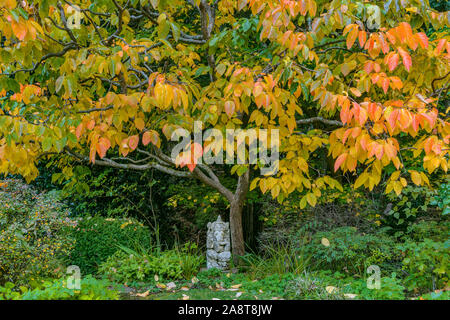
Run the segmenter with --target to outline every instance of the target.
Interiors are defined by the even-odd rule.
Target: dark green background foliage
[[[75,240],[75,245],[68,258],[71,264],[79,266],[83,274],[87,274],[96,273],[97,267],[109,257],[119,250],[119,246],[132,246],[137,243],[143,246],[151,246],[151,234],[149,229],[136,221],[131,219],[113,219],[115,218],[106,219],[102,217],[96,216],[91,218],[89,217],[81,219],[78,224],[77,228],[72,231],[71,235]]]

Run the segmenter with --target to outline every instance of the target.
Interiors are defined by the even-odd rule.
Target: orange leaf
[[[347,37],[346,44],[347,44],[347,48],[350,49],[353,45],[355,41],[358,36],[358,27],[356,26],[354,26],[350,32]]]
[[[425,49],[428,48],[428,38],[425,33],[421,32],[420,32],[415,35],[415,36],[419,42],[419,45],[423,48]]]
[[[359,44],[361,48],[363,48],[366,41],[366,32],[364,31],[359,31],[359,35],[358,36],[359,40]]]
[[[225,103],[225,111],[229,118],[231,118],[234,113],[235,109],[235,103],[232,101],[228,101],[226,102]]]
[[[108,138],[101,137],[98,142],[96,148],[97,152],[101,158],[104,158],[106,155],[107,150],[111,147],[111,144]]]
[[[128,146],[131,148],[129,149],[135,150],[137,148],[139,141],[139,137],[138,135],[134,135],[130,137],[129,136],[128,142]]]
[[[409,72],[412,65],[412,61],[410,56],[408,52],[403,49],[399,47],[398,50],[399,54],[402,56],[402,60],[405,67],[408,72]]]
[[[83,122],[81,122],[77,127],[75,132],[76,134],[77,139],[79,140],[82,134],[84,127]]]
[[[27,32],[26,26],[24,24],[13,21],[11,25],[12,27],[13,32],[19,40],[24,40],[26,36]]]
[[[391,72],[397,67],[399,59],[399,55],[396,53],[394,53],[389,56],[388,63],[389,71],[391,71]]]
[[[335,163],[335,164],[334,168],[335,172],[339,169],[342,164],[346,159],[348,155],[348,153],[343,153],[345,154],[340,155],[337,159]]]

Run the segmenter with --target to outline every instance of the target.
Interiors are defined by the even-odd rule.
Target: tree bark
[[[242,221],[242,213],[243,205],[236,202],[232,202],[230,208],[230,224],[231,236],[233,259],[236,264],[239,256],[243,256],[245,253],[245,249],[243,232]]]
[[[233,260],[236,265],[239,264],[239,258],[245,254],[245,246],[243,229],[242,222],[242,215],[243,209],[245,202],[247,193],[249,188],[250,168],[249,168],[246,173],[239,177],[238,183],[234,194],[233,199],[230,203],[230,225],[232,248]]]

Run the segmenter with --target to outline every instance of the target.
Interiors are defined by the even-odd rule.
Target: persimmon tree
[[[381,183],[385,184],[387,193],[393,191],[399,194],[408,183],[429,184],[428,176],[436,170],[448,171],[450,128],[444,98],[448,102],[450,45],[448,13],[438,13],[429,8],[427,0],[354,1],[274,0],[40,0],[30,1],[0,0],[0,173],[20,174],[29,181],[38,176],[37,162],[44,157],[57,158],[67,180],[73,175],[71,167],[78,162],[94,165],[134,170],[157,170],[182,178],[195,178],[215,189],[229,201],[233,253],[238,256],[245,253],[242,226],[242,211],[248,190],[257,188],[282,202],[292,191],[302,193],[300,207],[314,206],[325,188],[343,189],[334,176],[337,171],[353,175],[354,187],[372,188]],[[212,127],[222,132],[228,129],[278,129],[280,157],[275,175],[258,175],[263,163],[225,165],[201,163],[198,159],[205,153],[233,152],[237,145],[206,137],[201,145],[190,143],[176,159],[171,158],[172,135],[179,127],[192,131],[195,120],[203,123],[202,131]],[[315,166],[310,159],[324,149],[334,164],[330,169]],[[420,169],[406,168],[401,156],[411,151],[421,164]],[[227,187],[220,181],[224,173],[236,176],[235,187]],[[240,144],[251,145],[251,139],[244,139]],[[267,137],[262,146],[274,143]]]

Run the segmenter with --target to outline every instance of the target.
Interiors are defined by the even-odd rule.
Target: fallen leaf
[[[183,286],[185,287],[181,287],[181,290],[184,291],[189,291],[189,287]]]
[[[330,243],[328,239],[326,238],[322,238],[321,241],[322,245],[327,246],[325,247],[329,247],[330,245]]]
[[[136,296],[141,297],[147,297],[149,295],[150,291],[149,290],[143,293],[137,293]]]
[[[156,286],[161,289],[165,289],[166,287],[166,285],[165,284],[157,283]]]
[[[159,279],[158,275],[155,275],[154,278],[155,282],[158,282],[159,280]]]
[[[189,300],[191,298],[187,295],[183,294],[183,298],[181,299],[185,300]]]
[[[238,284],[236,285],[232,285],[231,288],[236,289],[240,288],[242,285],[243,284]]]
[[[173,282],[168,283],[166,286],[168,291],[169,290],[176,288],[176,284]]]
[[[238,292],[237,294],[236,292],[236,296],[237,298],[241,296],[242,294],[242,292]]]
[[[356,294],[352,294],[348,293],[343,295],[348,298],[353,299],[358,295]]]
[[[337,290],[337,288],[333,286],[327,286],[326,289],[327,292],[331,294],[332,293]]]

